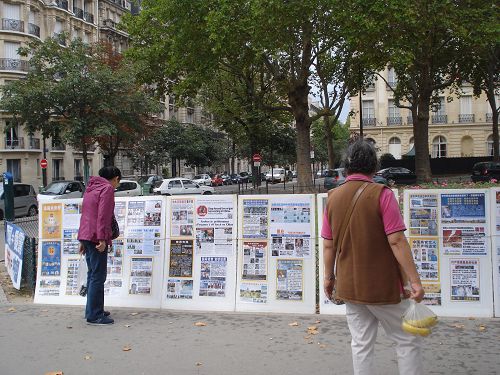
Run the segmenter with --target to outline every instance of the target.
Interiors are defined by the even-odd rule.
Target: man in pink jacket
[[[83,197],[82,212],[78,236],[80,243],[80,252],[85,254],[88,268],[87,283],[87,301],[85,315],[88,324],[97,325],[113,324],[114,320],[109,317],[110,313],[104,310],[104,285],[107,274],[107,249],[112,243],[112,223],[114,212],[114,192],[121,179],[121,173],[119,169],[112,166],[100,168],[99,175],[90,178]]]

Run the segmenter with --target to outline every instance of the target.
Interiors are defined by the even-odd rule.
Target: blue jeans
[[[87,266],[88,266],[87,283],[87,301],[85,313],[85,316],[88,321],[92,321],[96,320],[102,316],[104,312],[104,285],[107,275],[107,247],[103,252],[99,252],[96,248],[96,244],[89,241],[82,241],[85,250]]]

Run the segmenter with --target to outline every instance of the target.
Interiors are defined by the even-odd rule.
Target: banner
[[[26,236],[23,230],[19,227],[11,222],[5,221],[5,265],[14,287],[19,290],[20,289],[22,270],[23,260],[24,244]]]

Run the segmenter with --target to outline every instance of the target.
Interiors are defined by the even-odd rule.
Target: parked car
[[[274,168],[270,170],[269,170],[265,177],[266,177],[266,181],[273,183],[276,182],[281,182],[288,181],[288,176],[284,168]]]
[[[384,177],[378,175],[374,175],[373,180],[374,182],[379,183],[385,185],[389,187],[392,186]]]
[[[249,176],[251,175],[247,172],[240,172],[239,175],[242,183],[243,182],[248,182],[249,180]]]
[[[43,191],[38,194],[37,198],[39,201],[43,201],[55,199],[63,199],[78,198],[82,198],[84,190],[84,186],[82,182],[78,181],[52,181]]]
[[[471,178],[473,182],[478,182],[489,181],[492,179],[500,180],[500,163],[494,162],[480,162],[475,164],[474,164],[472,172]]]
[[[416,184],[416,175],[411,171],[405,168],[399,167],[391,167],[380,170],[375,175],[385,178],[390,184],[392,180],[396,184]]]
[[[238,184],[242,182],[241,176],[237,174],[231,174],[230,177],[233,183],[234,184]]]
[[[119,185],[115,190],[115,197],[119,197],[138,196],[142,195],[142,188],[138,182],[130,180],[121,180]]]
[[[215,190],[213,187],[196,184],[194,181],[182,178],[174,178],[170,179],[164,179],[162,183],[159,187],[154,189],[154,194],[160,194],[170,196],[170,195],[193,194],[199,194],[208,195],[213,194]]]
[[[199,174],[201,175],[196,175],[193,177],[193,181],[198,184],[201,185],[206,185],[210,186],[212,181],[212,178],[207,174]]]
[[[296,170],[292,170],[292,176],[293,178],[297,178],[298,176],[298,174]]]
[[[223,180],[219,174],[213,176],[211,182],[211,186],[222,186],[223,184]]]
[[[27,184],[13,184],[14,202],[14,216],[17,217],[32,216],[36,216],[38,212],[38,204],[36,196],[36,192],[32,186]],[[0,184],[0,220],[3,220],[5,215],[5,204],[4,195],[3,184]]]
[[[222,178],[223,184],[224,185],[231,185],[233,184],[232,180],[230,176],[226,174],[224,174],[220,176]]]
[[[343,168],[338,168],[336,169],[330,169],[325,171],[324,188],[328,190],[329,190],[338,186],[345,182],[346,174],[345,169]]]

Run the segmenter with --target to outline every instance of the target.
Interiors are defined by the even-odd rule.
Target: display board
[[[11,222],[5,221],[5,266],[11,279],[13,285],[16,289],[20,289],[22,270],[23,260],[24,244],[26,235],[21,228]]]
[[[237,203],[235,195],[199,195],[197,196],[181,196],[168,198],[170,208],[167,229],[167,237],[165,263],[165,269],[161,304],[162,308],[193,310],[222,311],[234,311],[235,305],[237,246],[236,234],[237,230]]]
[[[115,198],[115,215],[120,228],[120,235],[113,243],[112,249],[108,254],[108,262],[107,279],[105,283],[105,306],[152,307],[160,307],[164,257],[167,198],[152,196],[148,197]],[[35,303],[71,304],[82,305],[86,303],[86,298],[80,296],[77,280],[79,263],[79,243],[77,239],[81,213],[81,199],[65,199],[39,203],[40,218],[39,223],[40,238],[39,243],[37,277]]]
[[[485,189],[451,190],[406,190],[404,200],[404,215],[407,228],[406,234],[426,293],[424,301],[436,314],[443,316],[467,316],[488,317],[493,316],[492,263],[490,240],[490,212],[489,208],[490,196],[489,191]]]
[[[297,194],[293,195],[276,195],[238,196],[238,239],[239,245],[237,275],[236,311],[288,312],[293,313],[315,313],[315,269],[316,265],[315,248],[315,196],[311,194]]]
[[[491,202],[490,206],[491,210],[490,214],[491,220],[490,228],[492,236],[492,257],[494,296],[494,317],[500,317],[500,188],[490,189],[490,196]]]

